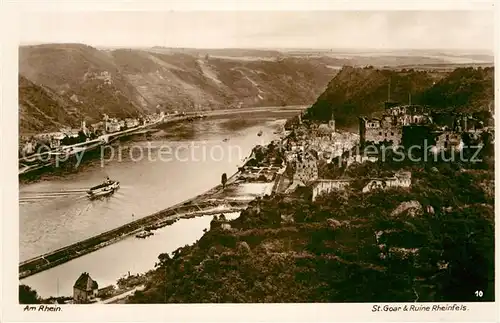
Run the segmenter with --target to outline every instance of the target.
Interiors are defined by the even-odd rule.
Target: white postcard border
[[[382,312],[375,314],[371,311],[373,304],[293,304],[197,305],[65,305],[60,313],[22,311],[24,306],[17,303],[18,275],[18,216],[19,212],[18,197],[17,161],[12,153],[17,150],[17,133],[18,122],[17,107],[18,47],[17,22],[22,20],[22,10],[69,10],[73,11],[108,10],[267,10],[392,10],[400,9],[421,10],[473,10],[493,8],[492,1],[396,1],[376,2],[366,1],[263,1],[184,1],[108,1],[99,2],[95,1],[5,1],[1,10],[3,27],[2,32],[1,65],[2,83],[1,143],[2,195],[1,201],[2,219],[2,265],[0,269],[2,276],[2,321],[8,322],[19,321],[59,322],[64,321],[118,321],[122,322],[135,321],[178,321],[189,322],[212,321],[224,322],[243,321],[420,321],[444,321],[463,322],[498,321],[495,303],[459,303],[467,306],[471,310],[463,312],[398,312],[394,313]],[[496,49],[500,48],[498,40],[498,23],[496,23]],[[496,95],[500,94],[498,82],[495,82]],[[496,253],[496,265],[498,269],[499,253],[497,248]],[[497,81],[500,73],[496,68],[495,75]],[[496,22],[500,18],[496,7]],[[498,63],[498,53],[495,53],[495,63]],[[497,225],[495,231],[498,237],[499,229]],[[498,278],[495,289],[499,290]],[[497,169],[500,162],[496,157]],[[496,110],[499,104],[497,99]]]

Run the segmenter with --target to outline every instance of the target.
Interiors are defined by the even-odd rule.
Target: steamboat
[[[114,193],[119,188],[120,184],[118,181],[114,181],[107,178],[103,183],[90,188],[87,192],[87,194],[90,199],[94,199],[99,197],[108,196]]]

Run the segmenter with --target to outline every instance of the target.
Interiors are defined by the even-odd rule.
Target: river
[[[285,119],[298,111],[272,112],[215,117],[167,126],[157,132],[148,140],[142,135],[114,146],[114,157],[109,148],[104,159],[100,158],[85,162],[72,172],[61,175],[47,175],[37,182],[20,185],[20,262],[106,231],[161,210],[201,193],[220,183],[221,173],[233,174],[257,144],[265,144],[280,137],[275,132],[284,123]],[[181,220],[170,226],[158,230],[154,236],[143,240],[131,237],[112,245],[59,266],[29,277],[22,281],[38,291],[41,296],[71,296],[73,282],[86,270],[103,287],[112,283],[129,271],[133,273],[143,272],[153,268],[158,255],[163,252],[171,252],[180,247],[195,242],[203,233],[203,228],[208,228],[211,216]],[[102,200],[89,201],[85,195],[85,189],[101,182],[107,176],[121,182],[121,188],[112,196]],[[262,137],[256,134],[262,130]],[[121,159],[118,152],[121,146]]]

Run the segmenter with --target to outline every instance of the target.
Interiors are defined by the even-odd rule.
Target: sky
[[[83,43],[98,47],[147,47],[154,46],[200,48],[288,48],[349,49],[456,49],[494,51],[494,11],[476,11],[290,11],[273,11],[251,12],[247,11],[161,12],[100,11],[96,12],[38,12],[24,13],[19,25],[20,44],[47,43]]]

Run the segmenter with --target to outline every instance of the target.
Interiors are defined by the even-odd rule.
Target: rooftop
[[[98,289],[98,285],[96,281],[93,280],[87,272],[83,272],[80,276],[75,283],[73,287],[82,290],[87,291],[91,291],[95,289]]]
[[[334,132],[334,129],[329,126],[330,125],[325,124],[321,124],[318,128],[318,132],[324,134],[330,134]]]

